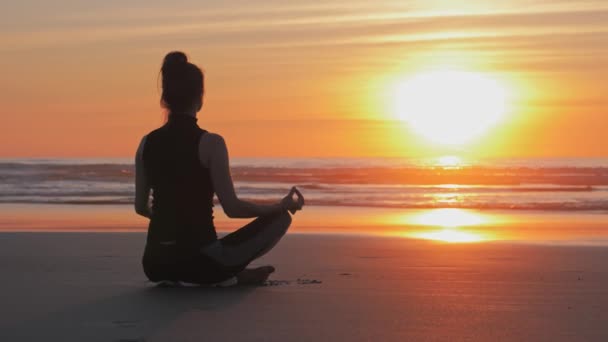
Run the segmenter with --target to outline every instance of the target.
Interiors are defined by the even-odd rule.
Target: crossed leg
[[[240,268],[242,271],[237,276],[239,283],[245,284],[262,283],[267,279],[270,273],[274,272],[274,267],[270,266],[265,266],[252,269],[246,269],[246,266],[254,260],[262,256],[271,250],[279,241],[283,237],[291,223],[291,217],[287,210],[279,213],[260,217],[251,222],[238,230],[225,236],[203,250],[209,256],[221,264],[231,268]]]

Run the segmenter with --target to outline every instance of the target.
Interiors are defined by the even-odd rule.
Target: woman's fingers
[[[289,203],[293,202],[293,194],[295,193],[295,189],[292,187],[289,192],[283,199],[283,201],[287,201],[285,202]]]
[[[305,203],[304,198],[304,197],[300,191],[296,188],[294,187],[296,195],[298,196],[298,205],[301,209]]]
[[[289,212],[293,214],[295,214],[296,211],[301,210],[303,205],[304,205],[304,198],[300,191],[294,186],[290,189],[290,190],[289,194],[284,198],[284,201],[286,201],[286,205]],[[293,197],[294,193],[297,197],[297,199],[294,199]]]
[[[293,194],[297,192],[295,191],[298,191],[294,185],[293,187],[292,185],[291,190],[289,190],[289,195],[287,195],[287,197],[292,198],[293,198]]]

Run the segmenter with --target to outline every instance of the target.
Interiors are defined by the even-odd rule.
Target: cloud
[[[423,42],[465,41],[485,38],[507,43],[514,37],[545,37],[550,40],[552,36],[595,33],[608,35],[608,10],[587,10],[572,12],[497,13],[466,15],[432,15],[422,16],[405,12],[380,12],[363,13],[351,11],[346,13],[324,14],[308,11],[303,13],[273,10],[242,10],[241,14],[216,10],[209,13],[203,12],[185,17],[170,14],[162,21],[146,20],[155,17],[153,12],[136,20],[129,20],[129,10],[117,22],[100,15],[98,21],[78,22],[65,22],[57,27],[38,29],[34,26],[22,31],[4,31],[0,36],[2,51],[7,51],[50,48],[97,43],[118,43],[127,42],[136,45],[152,38],[160,42],[172,40],[182,41],[195,40],[202,41],[206,44],[227,47],[257,47],[261,48],[282,47],[313,47],[353,45],[376,45],[400,43]]]

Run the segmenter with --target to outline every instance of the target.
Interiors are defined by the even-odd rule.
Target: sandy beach
[[[159,288],[146,281],[140,266],[140,257],[145,237],[143,233],[55,233],[0,233],[0,260],[4,274],[0,289],[4,295],[1,309],[0,338],[4,341],[370,341],[603,341],[608,339],[608,248],[497,243],[463,244],[445,244],[399,238],[349,235],[289,234],[275,250],[255,264],[274,264],[277,268],[269,287],[216,289],[195,287],[177,288]]]

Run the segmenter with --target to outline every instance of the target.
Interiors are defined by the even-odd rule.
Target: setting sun
[[[463,162],[461,158],[457,156],[442,156],[437,159],[436,165],[441,167],[450,168],[457,168],[462,166]]]
[[[398,84],[394,90],[395,111],[397,116],[408,124],[415,132],[433,142],[443,145],[461,145],[469,142],[484,133],[502,119],[507,110],[507,93],[504,86],[497,81],[481,73],[462,71],[438,70],[417,75]]]

